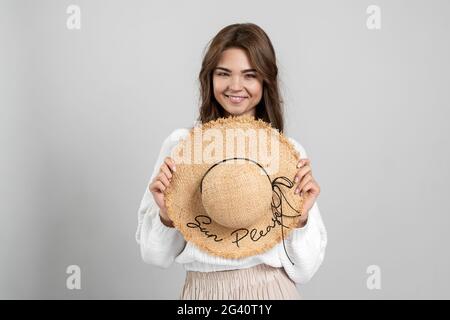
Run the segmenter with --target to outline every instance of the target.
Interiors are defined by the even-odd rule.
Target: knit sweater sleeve
[[[285,270],[291,279],[296,283],[303,284],[309,281],[318,270],[324,258],[327,241],[327,232],[324,225],[318,205],[316,201],[309,211],[308,219],[306,225],[300,228],[295,228],[287,238],[285,242],[286,250],[289,254],[289,258],[287,257],[283,247],[280,248],[279,253],[280,259]],[[290,138],[290,140],[300,154],[301,159],[308,158],[305,149],[296,141]],[[294,265],[288,260],[291,259]]]
[[[187,129],[177,129],[170,134],[164,141],[161,148],[151,176],[146,188],[138,210],[138,224],[135,236],[136,240],[140,247],[141,256],[144,262],[163,268],[168,268],[185,247],[186,243],[181,233],[175,228],[171,228],[164,225],[160,219],[160,210],[149,190],[149,185],[155,176],[158,174],[160,166],[163,164],[165,157],[170,156],[171,151],[182,137],[187,134]]]

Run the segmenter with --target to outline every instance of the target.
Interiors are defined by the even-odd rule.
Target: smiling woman
[[[296,173],[288,187],[303,198],[302,215],[297,224],[293,224],[289,236],[269,250],[241,258],[213,256],[191,240],[186,240],[180,230],[180,224],[175,225],[168,214],[167,202],[171,199],[165,197],[165,190],[176,183],[183,171],[183,164],[177,156],[178,145],[192,133],[185,128],[175,129],[164,142],[138,212],[138,227],[135,240],[140,244],[142,258],[147,263],[166,268],[175,262],[182,264],[188,273],[179,299],[244,299],[248,300],[269,299],[301,299],[295,283],[306,283],[316,273],[324,258],[327,235],[316,200],[320,190],[311,173],[310,163],[301,144],[289,138],[301,159],[293,169]],[[207,127],[209,122],[248,117],[253,122],[260,122],[271,129],[275,128],[283,134],[284,122],[278,83],[278,71],[275,52],[269,37],[259,26],[251,23],[227,25],[215,35],[205,53],[199,74],[200,90],[199,127],[191,130]],[[277,158],[280,154],[270,138],[270,152],[258,144],[251,143],[252,139],[240,128],[245,139],[235,139],[234,135],[225,134],[216,135],[212,133],[204,136],[208,146],[207,152],[197,148],[203,139],[201,134],[190,143],[186,143],[194,152],[194,163],[200,165],[222,154],[224,140],[227,150],[246,150],[250,154],[261,156],[271,155],[264,163],[271,172],[277,172]],[[245,209],[232,227],[232,247],[244,247],[244,241],[251,241],[260,247],[275,232],[275,228],[284,224],[277,215],[257,227],[245,224],[252,214],[257,217],[263,210],[259,207],[265,201],[256,201]],[[225,242],[225,237],[213,230],[211,220],[225,226],[223,217],[239,210],[231,205],[239,202],[226,199],[221,207],[217,207],[217,201],[211,201],[217,210],[208,210],[206,215],[195,209],[196,218],[186,224],[189,231],[198,232],[207,240],[219,246]],[[248,187],[255,175],[246,176],[243,171],[225,173],[226,181],[216,177],[211,181],[224,181],[229,190],[237,183],[247,188],[239,193],[239,198],[257,199],[251,191],[261,195],[264,190]],[[222,188],[211,188],[208,195],[214,200]],[[186,192],[187,201],[202,205],[190,192]],[[273,200],[270,184],[264,199]],[[173,218],[176,211],[183,212],[182,207],[171,211]],[[185,155],[190,159],[191,153],[186,151]],[[258,154],[250,151],[257,147]],[[233,191],[223,191],[230,196]]]
[[[263,89],[263,81],[255,69],[250,67],[250,62],[246,53],[243,49],[237,48],[231,48],[224,51],[213,75],[213,79],[214,97],[225,110],[226,115],[242,115],[246,114],[255,116],[255,108],[261,100]]]
[[[246,24],[236,24],[225,27],[214,37],[204,57],[199,75],[201,102],[199,120],[203,123],[222,117],[248,114],[269,123],[282,132],[284,128],[282,105],[278,83],[278,68],[276,64],[276,58],[275,51],[269,38],[265,32],[255,24],[248,23]]]

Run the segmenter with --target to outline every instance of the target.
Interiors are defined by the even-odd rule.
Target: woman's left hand
[[[320,187],[313,177],[309,159],[301,159],[296,167],[299,169],[294,179],[295,194],[298,194],[303,197],[304,200],[302,210],[302,215],[298,227],[303,227],[306,223],[308,218],[308,214],[310,209],[313,205],[317,198],[320,193]]]

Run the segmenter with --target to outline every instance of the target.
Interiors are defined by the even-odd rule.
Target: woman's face
[[[255,108],[262,98],[263,84],[262,79],[252,67],[245,51],[239,48],[230,48],[222,52],[221,58],[213,73],[213,81],[214,95],[216,99],[225,110],[228,115],[248,115],[255,116]]]

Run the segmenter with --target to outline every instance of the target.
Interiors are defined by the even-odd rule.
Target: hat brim
[[[165,191],[165,202],[169,217],[173,222],[175,227],[181,232],[185,239],[212,255],[225,258],[239,259],[262,253],[272,248],[288,236],[299,223],[299,214],[302,210],[303,198],[298,194],[294,193],[295,187],[279,186],[283,194],[282,204],[283,216],[279,216],[274,210],[269,208],[266,212],[261,213],[261,218],[251,226],[245,228],[231,229],[217,223],[211,219],[202,204],[202,198],[200,190],[201,179],[207,170],[211,167],[211,163],[176,163],[177,170],[173,174],[171,183]],[[298,170],[296,166],[301,157],[294,147],[284,135],[262,120],[255,120],[249,117],[232,117],[220,118],[202,125],[201,130],[206,130],[212,128],[223,130],[231,128],[256,128],[266,130],[271,135],[275,135],[279,142],[280,159],[277,172],[269,172],[271,182],[278,177],[285,177],[292,182]],[[186,138],[181,141],[174,149],[174,154],[185,148],[185,144],[194,141],[194,133],[193,128]],[[250,156],[247,154],[236,154],[236,156]]]

